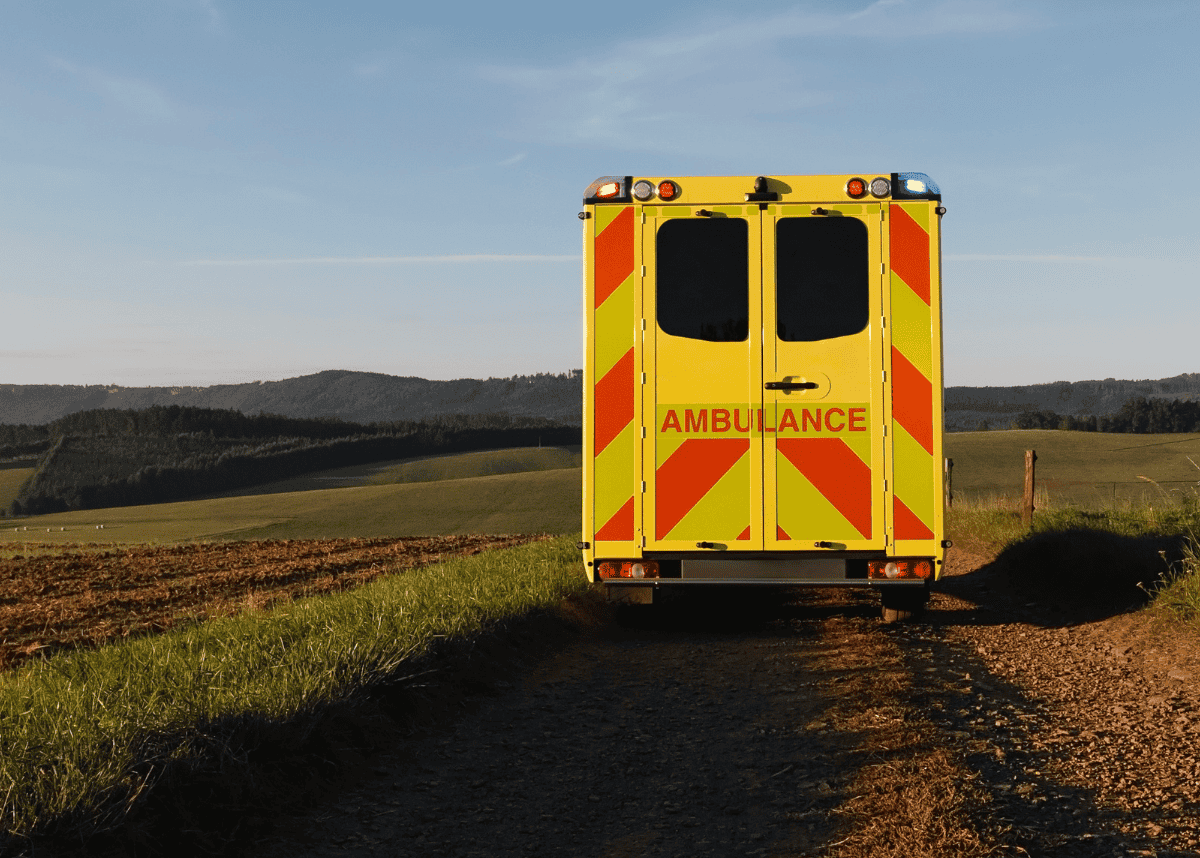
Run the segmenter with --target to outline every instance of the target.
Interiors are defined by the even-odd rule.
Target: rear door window
[[[747,340],[749,331],[748,224],[741,218],[681,218],[667,222],[658,230],[656,242],[656,290],[657,320],[661,330],[670,335],[714,342],[738,342]]]
[[[870,299],[868,232],[866,225],[856,218],[846,217],[781,218],[776,225],[777,334],[781,341],[811,342],[854,334],[863,330],[868,322]]]

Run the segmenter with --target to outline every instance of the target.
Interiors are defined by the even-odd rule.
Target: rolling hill
[[[0,385],[0,424],[43,424],[79,411],[98,408],[143,409],[160,404],[236,410],[246,414],[268,413],[297,418],[335,417],[358,423],[429,419],[440,415],[506,413],[516,417],[539,417],[579,426],[582,418],[581,370],[570,373],[442,381],[364,372],[333,370],[277,381],[203,387],[123,387],[116,385]]]

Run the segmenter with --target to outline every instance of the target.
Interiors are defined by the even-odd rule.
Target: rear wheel
[[[882,618],[885,623],[906,622],[916,622],[922,617],[929,595],[928,587],[905,587],[886,587],[881,589],[882,613]]]

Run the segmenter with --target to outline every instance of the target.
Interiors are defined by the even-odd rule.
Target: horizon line
[[[580,255],[492,254],[464,254],[458,255],[400,256],[342,257],[319,257],[268,259],[206,259],[184,260],[180,264],[188,266],[239,266],[278,265],[333,264],[383,264],[406,263],[464,263],[487,262],[545,262],[580,261]]]

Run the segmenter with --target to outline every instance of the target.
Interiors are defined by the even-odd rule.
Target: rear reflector
[[[596,565],[598,576],[602,579],[655,579],[660,577],[658,563],[654,561],[602,561]]]
[[[932,577],[932,562],[928,559],[895,559],[887,561],[869,561],[868,566],[868,578],[873,579],[928,579]]]

